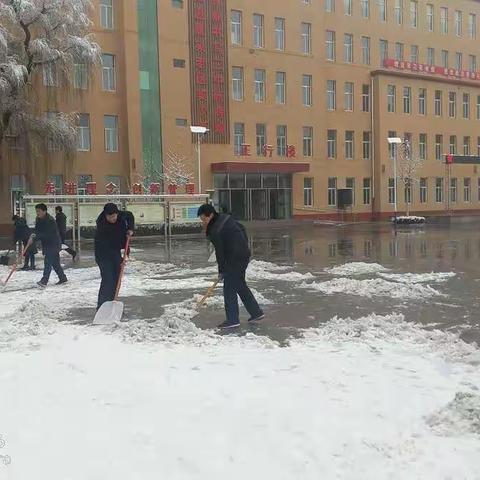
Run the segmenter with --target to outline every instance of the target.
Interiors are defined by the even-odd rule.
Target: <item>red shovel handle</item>
[[[10,280],[14,273],[17,269],[18,265],[18,261],[25,257],[26,252],[27,248],[25,245],[22,250],[21,256],[19,257],[12,267],[9,274],[4,282],[4,286],[6,286],[9,280]]]
[[[130,235],[127,235],[127,239],[124,252],[123,260],[121,264],[120,272],[116,288],[114,300],[118,300],[119,293],[121,286],[124,273],[125,267],[127,261],[130,242]]]

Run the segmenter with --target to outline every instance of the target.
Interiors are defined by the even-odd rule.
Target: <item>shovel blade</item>
[[[121,320],[123,314],[124,306],[123,302],[117,301],[108,301],[103,304],[99,309],[96,314],[93,323],[95,325],[110,325]]]

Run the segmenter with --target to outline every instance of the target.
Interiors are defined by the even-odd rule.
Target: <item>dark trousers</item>
[[[97,310],[105,302],[114,300],[116,288],[120,273],[121,265],[121,257],[119,254],[118,258],[112,258],[99,260],[99,259],[96,260],[101,273],[101,283],[98,297]]]
[[[54,270],[58,277],[60,281],[66,280],[66,276],[60,264],[60,257],[58,251],[50,251],[46,250],[48,251],[44,251],[44,267],[43,276],[41,281],[46,284],[49,280],[51,273],[52,269]]]
[[[247,286],[245,278],[247,264],[234,269],[231,268],[224,272],[224,297],[226,316],[229,323],[237,323],[239,320],[239,308],[237,295],[239,296],[246,309],[252,318],[255,318],[263,314],[263,313],[249,287]]]
[[[24,260],[24,266],[26,267],[30,266],[32,268],[36,267],[35,266],[35,257],[36,249],[34,245],[33,245],[29,247],[25,253]],[[22,242],[25,248],[28,242],[28,239]]]

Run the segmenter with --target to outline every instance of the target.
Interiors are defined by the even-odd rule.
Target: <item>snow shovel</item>
[[[13,265],[11,269],[9,274],[3,283],[4,289],[7,285],[7,284],[17,269],[18,267],[18,262],[23,258],[24,258],[26,251],[26,247],[23,247],[21,255]]]
[[[207,291],[206,293],[201,300],[198,301],[197,305],[198,307],[202,307],[206,301],[213,293],[220,280],[218,277],[213,284]]]
[[[123,302],[118,301],[118,297],[121,285],[127,259],[127,254],[129,250],[130,237],[128,235],[122,263],[116,289],[114,300],[103,303],[97,312],[93,321],[93,325],[110,325],[121,320],[123,314],[124,306]]]

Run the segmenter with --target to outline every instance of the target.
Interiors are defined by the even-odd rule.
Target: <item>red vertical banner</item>
[[[230,143],[229,109],[228,66],[227,33],[228,28],[226,0],[189,0],[189,28],[191,79],[191,96],[192,124],[206,127],[210,130],[205,140],[207,143],[224,144]]]

